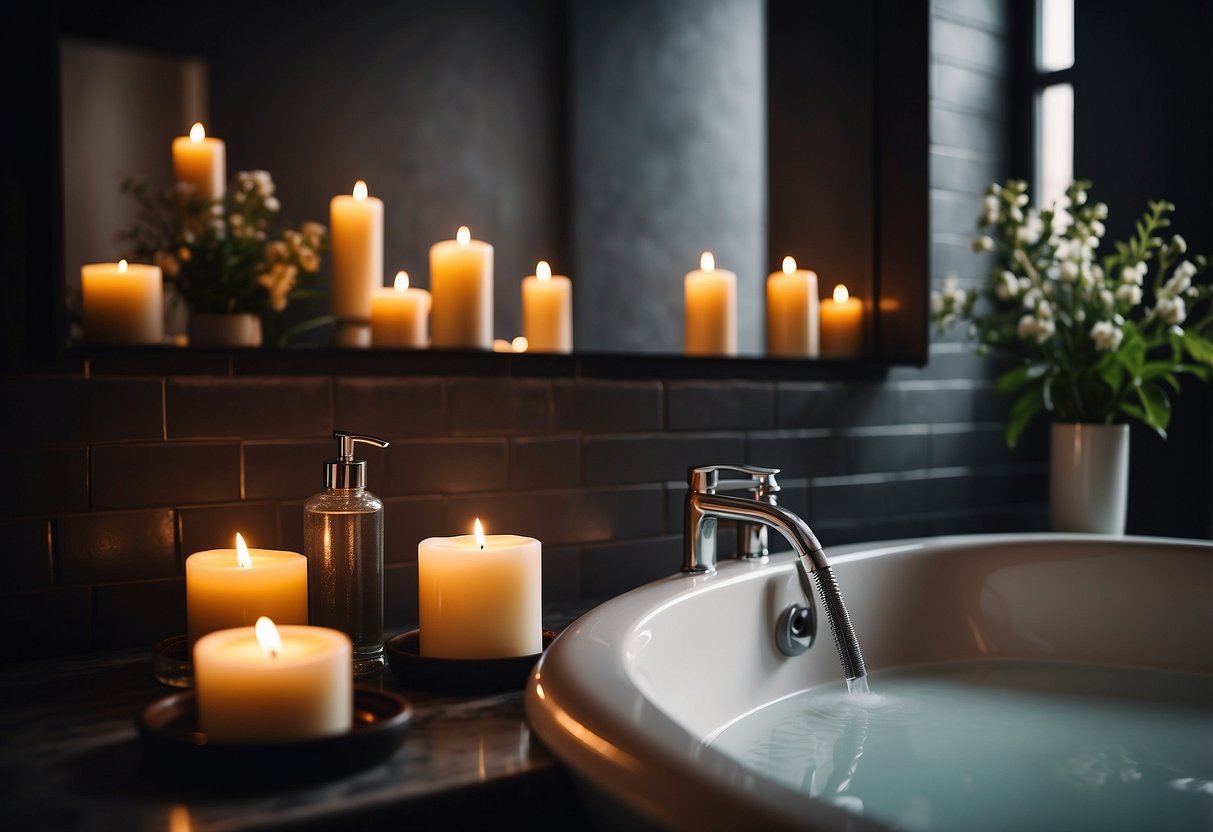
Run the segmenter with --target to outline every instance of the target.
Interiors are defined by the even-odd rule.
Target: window
[[[1033,147],[1034,173],[1032,188],[1041,206],[1060,201],[1067,186],[1074,178],[1073,138],[1074,134],[1074,0],[1036,0],[1032,90],[1034,105]]]

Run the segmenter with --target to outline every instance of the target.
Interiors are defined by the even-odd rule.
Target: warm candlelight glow
[[[511,343],[512,350],[517,353],[523,353],[527,351],[529,347],[529,340],[524,336],[521,335],[514,338]]]
[[[510,342],[504,339],[494,339],[492,347],[494,352],[502,353],[507,352],[512,352],[512,346]]]
[[[203,124],[200,122],[196,122],[191,128],[189,135],[191,143],[199,144],[205,139],[205,130]]]
[[[473,530],[476,543],[479,549],[484,549],[486,544],[484,532],[482,524],[478,517],[476,518],[474,524],[474,530]]]
[[[715,264],[714,255],[709,251],[702,252],[700,263],[700,267],[702,271],[710,272],[715,270]]]
[[[361,180],[357,180],[353,188],[352,193],[354,199],[360,201],[365,201],[368,196],[368,187],[365,181]]]
[[[470,229],[466,226],[460,226],[456,235],[456,241],[460,246],[464,246],[468,245],[471,239]]]
[[[540,260],[536,267],[536,277],[542,281],[550,281],[552,275],[551,268],[548,262]]]
[[[253,565],[249,551],[245,542],[241,534],[237,532],[235,537],[236,543],[236,547],[237,563],[240,568],[252,568]]]
[[[789,275],[794,274],[797,269],[797,265],[795,259],[790,256],[785,256],[782,263],[782,269],[784,273]]]
[[[127,260],[123,259],[118,262],[118,271],[121,273],[126,273],[128,270],[128,264]]]
[[[843,283],[835,286],[833,293],[833,298],[836,303],[845,303],[849,298],[849,292]]]
[[[275,659],[282,648],[282,642],[280,634],[273,621],[264,615],[257,619],[255,626],[255,635],[258,643],[264,652]]]
[[[397,274],[394,281],[394,288],[398,291],[406,291],[409,287],[409,277],[406,271],[400,270]]]

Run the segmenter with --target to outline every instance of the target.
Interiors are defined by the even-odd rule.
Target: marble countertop
[[[126,651],[14,664],[0,668],[0,813],[6,829],[140,830],[157,829],[173,832],[300,827],[347,828],[358,819],[363,827],[398,815],[416,829],[418,819],[441,817],[444,828],[473,827],[500,814],[481,805],[478,820],[467,797],[479,788],[499,802],[548,807],[547,825],[537,812],[538,826],[584,826],[567,774],[532,737],[524,718],[521,691],[475,697],[442,695],[399,688],[389,670],[360,684],[396,692],[411,701],[415,713],[404,745],[384,763],[351,775],[303,787],[277,789],[234,796],[208,793],[188,784],[163,783],[140,774],[141,751],[135,728],[136,714],[151,701],[176,692],[153,679],[149,651]],[[545,625],[559,630],[576,616],[570,613],[546,614]]]

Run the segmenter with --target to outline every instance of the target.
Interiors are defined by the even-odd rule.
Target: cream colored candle
[[[432,297],[431,334],[433,347],[491,349],[493,344],[493,248],[491,244],[471,239],[470,230],[465,226],[461,226],[454,240],[439,241],[432,246],[430,252],[430,282]]]
[[[254,626],[216,631],[203,636],[194,647],[193,654],[199,728],[211,742],[291,741],[340,735],[350,731],[353,711],[352,650],[350,638],[338,630],[300,625],[276,626],[269,617],[260,617]]]
[[[736,275],[732,271],[716,269],[712,252],[703,252],[700,269],[689,272],[684,281],[685,319],[685,352],[690,355],[737,355],[737,322]]]
[[[340,194],[333,197],[330,203],[332,279],[331,293],[332,311],[337,321],[337,341],[339,346],[370,346],[371,340],[369,329],[373,291],[383,282],[384,208],[382,200],[369,196],[366,182],[357,180],[351,195]]]
[[[399,271],[396,276],[393,287],[377,289],[372,299],[371,316],[372,346],[377,347],[400,347],[423,348],[428,346],[427,328],[431,301],[430,293],[423,289],[409,286],[409,277],[405,271]]]
[[[175,137],[172,144],[172,155],[176,182],[192,186],[194,198],[204,201],[219,200],[224,197],[226,176],[225,143],[220,139],[206,136],[202,123],[194,123],[188,136]]]
[[[567,276],[553,275],[547,261],[537,263],[536,274],[524,277],[521,285],[522,297],[523,331],[531,352],[564,353],[571,352],[573,347],[571,282]]]
[[[818,281],[816,273],[810,270],[798,269],[794,257],[784,257],[782,271],[769,274],[766,285],[766,332],[767,354],[773,356],[800,357],[816,357],[819,353],[819,314]]]
[[[422,656],[461,659],[477,659],[532,655],[542,651],[541,590],[541,542],[533,538],[514,535],[485,535],[477,518],[473,535],[424,539],[418,546],[420,649]]]
[[[86,264],[81,269],[84,338],[87,342],[101,344],[161,344],[164,340],[164,312],[162,271],[157,265],[129,264],[125,259],[115,263]]]
[[[820,310],[820,343],[822,356],[834,357],[853,357],[861,355],[863,351],[863,305],[860,299],[851,297],[845,285],[839,284],[833,289],[833,297],[822,300]]]
[[[251,625],[259,616],[266,615],[283,624],[307,624],[308,618],[306,558],[295,552],[260,549],[248,549],[241,535],[236,534],[236,549],[209,550],[191,554],[186,561],[187,627],[190,645],[211,631]]]

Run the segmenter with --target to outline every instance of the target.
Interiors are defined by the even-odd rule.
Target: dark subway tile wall
[[[782,467],[780,503],[805,516],[825,545],[920,535],[1038,529],[1046,527],[1044,432],[1030,431],[1016,451],[1007,450],[1000,434],[1006,403],[993,394],[993,368],[955,333],[933,339],[928,366],[846,381],[612,380],[610,362],[599,361],[599,378],[557,376],[561,362],[527,364],[527,377],[512,376],[514,364],[450,359],[447,377],[409,375],[409,362],[381,354],[320,355],[300,374],[297,360],[268,351],[219,355],[113,353],[47,375],[0,378],[0,459],[10,471],[39,470],[39,477],[11,478],[1,487],[6,580],[0,590],[0,627],[23,636],[0,641],[4,659],[142,645],[184,630],[183,558],[200,549],[231,546],[230,536],[241,529],[255,546],[302,551],[303,500],[322,488],[323,461],[335,455],[334,428],[378,435],[392,441],[389,449],[358,448],[369,464],[369,487],[385,500],[386,618],[390,627],[417,623],[417,544],[423,537],[467,533],[478,515],[490,531],[526,533],[542,539],[545,600],[601,599],[678,571],[686,468],[717,461]],[[998,0],[934,0],[930,219],[933,282],[953,273],[972,286],[990,266],[968,250],[982,189],[1007,174],[1007,4]],[[723,524],[721,550],[735,546],[735,529]]]

